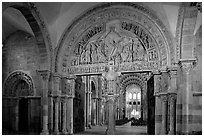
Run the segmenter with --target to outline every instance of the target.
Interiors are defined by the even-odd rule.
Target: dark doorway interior
[[[24,98],[20,99],[19,104],[19,133],[22,134],[28,134],[28,128],[29,130],[28,125],[28,121],[29,123],[28,118],[28,100],[29,99]]]
[[[148,109],[147,113],[148,111],[147,126],[147,133],[150,135],[154,135],[155,133],[155,103],[154,88],[154,77],[151,77],[147,83],[147,99]]]

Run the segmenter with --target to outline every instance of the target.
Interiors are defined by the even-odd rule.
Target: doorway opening
[[[154,77],[152,76],[146,83],[146,88],[142,87],[137,83],[129,83],[125,88],[125,92],[119,93],[119,89],[117,92],[119,95],[115,101],[115,122],[120,124],[116,124],[116,134],[121,135],[136,135],[155,134],[155,108],[154,85]],[[107,117],[108,119],[107,112],[108,110],[106,105],[106,101],[105,90],[108,90],[104,86],[103,79],[101,75],[87,75],[83,76],[76,76],[80,79],[86,79],[85,81],[81,81],[84,87],[79,89],[78,87],[76,91],[82,95],[81,98],[84,98],[84,103],[82,100],[81,104],[86,104],[84,107],[84,117],[85,127],[83,132],[75,132],[75,134],[80,135],[88,135],[92,134],[99,135],[104,135],[107,128]],[[138,81],[131,78],[130,81]],[[130,72],[126,74],[130,77]],[[88,126],[90,122],[91,128],[89,126]],[[74,117],[76,116],[79,114],[75,114]],[[119,83],[120,86],[123,83]],[[78,82],[77,86],[80,83]]]
[[[28,122],[29,124],[29,120],[28,105],[28,99],[26,98],[21,98],[19,102],[19,134],[28,134],[29,130],[29,126]]]

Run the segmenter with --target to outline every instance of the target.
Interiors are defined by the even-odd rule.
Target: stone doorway
[[[28,134],[29,130],[29,106],[28,108],[29,102],[28,104],[29,100],[26,98],[21,98],[19,102],[19,134]]]

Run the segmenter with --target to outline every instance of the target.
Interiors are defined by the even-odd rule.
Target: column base
[[[69,133],[66,131],[62,131],[61,135],[62,134],[63,135],[67,135]]]
[[[106,131],[106,135],[115,135],[116,134],[116,130],[114,129],[107,129]]]
[[[73,135],[73,131],[67,131],[68,136],[69,135]]]
[[[49,135],[49,130],[41,130],[43,131],[39,134],[44,135]]]
[[[175,132],[171,131],[169,131],[168,135],[175,135]]]
[[[58,131],[54,131],[54,135],[59,135],[61,133]]]

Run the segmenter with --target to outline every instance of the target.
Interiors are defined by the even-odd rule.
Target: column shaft
[[[73,99],[74,98],[70,97],[68,99],[68,122],[67,120],[68,126],[68,134],[73,134]]]
[[[174,135],[175,133],[175,123],[176,121],[175,122],[176,113],[175,112],[176,108],[175,103],[176,105],[175,99],[176,101],[176,94],[172,94],[172,96],[170,93],[169,99],[170,109],[169,107],[170,111],[170,128],[169,135]]]
[[[48,84],[50,73],[48,70],[39,70],[38,72],[40,75],[42,79],[42,85],[43,83],[42,90],[42,108],[43,114],[42,112],[43,117],[42,115],[43,123],[43,128],[41,134],[49,134],[48,125]]]
[[[55,119],[54,132],[55,134],[59,134],[59,115],[58,117],[59,110],[59,97],[56,97],[55,100],[55,105],[54,103],[55,107]]]
[[[63,98],[63,102],[62,100],[63,106],[62,118],[63,122],[62,120],[63,125],[62,126],[62,133],[65,134],[66,134],[66,98]]]
[[[164,135],[167,133],[167,96],[165,95],[161,95],[162,103],[162,127],[161,134]]]
[[[108,103],[107,107],[108,105],[108,124],[106,132],[106,134],[110,135],[114,135],[116,131],[115,126],[115,118],[114,103],[114,99],[113,98],[115,97],[110,97],[108,100],[107,104]]]

